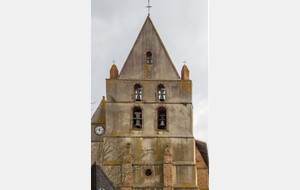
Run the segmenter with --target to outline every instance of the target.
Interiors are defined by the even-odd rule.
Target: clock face
[[[102,126],[99,126],[95,127],[95,133],[98,135],[102,135],[104,132],[104,128]]]

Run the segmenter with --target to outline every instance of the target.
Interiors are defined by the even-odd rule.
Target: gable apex
[[[103,98],[101,102],[91,119],[91,123],[94,124],[102,124],[106,123],[105,110],[105,96],[103,96]]]
[[[124,64],[118,77],[120,79],[155,79],[176,80],[180,80],[180,77],[158,33],[152,21],[148,15],[135,42]]]

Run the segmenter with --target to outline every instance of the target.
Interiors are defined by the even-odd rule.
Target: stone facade
[[[196,149],[195,147],[196,161],[195,159],[197,170],[197,178],[198,188],[201,190],[205,190],[209,189],[209,177],[208,160],[206,143],[198,140],[196,140]],[[201,153],[202,151],[202,155]]]
[[[99,136],[92,132],[92,161],[98,160],[102,160],[103,168],[111,170],[119,167],[120,179],[113,182],[118,189],[127,190],[134,189],[169,190],[202,189],[206,184],[200,185],[203,182],[197,178],[199,174],[201,179],[206,180],[202,171],[198,170],[197,160],[198,156],[193,135],[192,81],[189,78],[189,72],[187,67],[184,65],[180,77],[150,18],[148,16],[131,51],[119,74],[118,70],[114,64],[110,71],[110,78],[106,80],[106,99],[99,107],[105,105],[105,108],[97,109],[92,119],[92,131],[96,126],[100,125],[104,127],[105,131],[104,135]],[[121,149],[115,148],[106,155],[101,154],[101,150],[107,149],[104,144],[114,138]],[[105,123],[101,122],[105,119]]]

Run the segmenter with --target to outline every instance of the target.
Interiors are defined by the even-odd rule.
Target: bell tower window
[[[151,51],[147,51],[146,54],[147,65],[148,64],[152,64],[152,52]]]
[[[142,109],[140,107],[136,106],[134,108],[133,106],[132,112],[133,120],[132,124],[133,122],[133,129],[142,129]]]
[[[167,128],[167,119],[166,108],[162,107],[159,107],[157,110],[157,129],[162,129],[166,130]]]
[[[165,101],[165,88],[163,84],[159,84],[158,87],[158,98],[159,102],[161,102]]]
[[[141,101],[142,99],[142,88],[140,84],[135,84],[134,87],[134,97],[135,101]]]

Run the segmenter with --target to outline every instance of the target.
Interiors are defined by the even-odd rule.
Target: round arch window
[[[146,63],[148,64],[152,64],[152,58],[153,60],[152,56],[152,52],[151,51],[147,51],[146,54]]]

